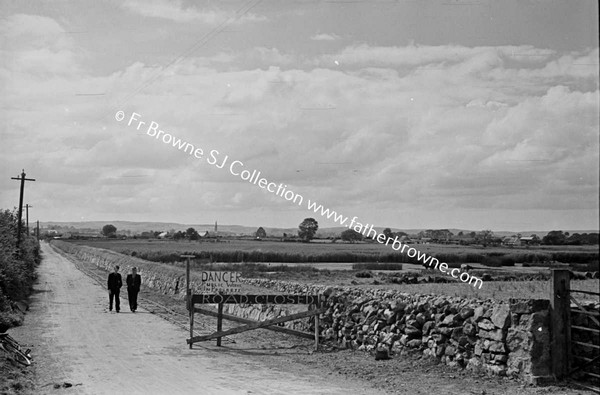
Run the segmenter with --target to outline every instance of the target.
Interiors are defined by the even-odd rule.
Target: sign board
[[[237,304],[241,303],[250,304],[317,304],[319,300],[318,295],[256,295],[240,294],[236,295],[202,294],[196,294],[192,296],[192,304],[217,304],[222,303]]]
[[[241,272],[221,271],[201,271],[200,274],[201,281],[200,286],[200,291],[203,293],[237,293],[241,292]]]

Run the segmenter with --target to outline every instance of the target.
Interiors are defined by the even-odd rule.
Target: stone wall
[[[548,300],[521,300],[511,299],[509,303],[490,300],[467,299],[445,296],[411,294],[386,290],[370,290],[347,287],[332,288],[264,279],[243,279],[248,284],[264,288],[266,293],[307,294],[328,294],[324,302],[327,310],[320,318],[319,332],[325,339],[343,346],[365,351],[378,350],[378,355],[417,353],[437,358],[445,364],[496,375],[508,375],[532,383],[549,378],[551,365],[550,352],[551,339],[549,305]],[[93,263],[107,270],[119,263],[124,273],[134,266],[138,267],[144,284],[167,294],[182,298],[185,294],[185,267],[150,262],[111,251],[53,241],[55,246],[74,255],[78,259]],[[226,305],[224,311],[241,317],[262,321],[289,314],[305,307],[290,305]],[[285,323],[289,328],[314,333],[314,318]],[[192,288],[197,290],[198,277],[192,272]]]

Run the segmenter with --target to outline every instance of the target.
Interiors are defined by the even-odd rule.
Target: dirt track
[[[126,298],[121,298],[121,313],[109,312],[107,291],[76,269],[72,263],[52,250],[47,244],[43,244],[44,259],[39,268],[39,278],[24,326],[11,330],[13,336],[32,349],[35,360],[36,393],[93,394],[188,394],[339,394],[356,393],[373,394],[381,393],[360,383],[329,376],[318,377],[309,369],[294,370],[294,366],[270,367],[257,358],[207,344],[195,345],[191,351],[185,342],[188,332],[140,308],[136,314],[129,312]],[[66,382],[72,385],[68,388],[54,386]]]

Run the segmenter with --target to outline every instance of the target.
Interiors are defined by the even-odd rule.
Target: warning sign
[[[228,294],[241,292],[241,272],[217,271],[201,271],[201,279],[200,292],[205,293],[223,293]]]

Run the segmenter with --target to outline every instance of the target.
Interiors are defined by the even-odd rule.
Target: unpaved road
[[[316,374],[310,369],[298,369],[292,365],[274,368],[260,362],[259,358],[203,343],[190,350],[185,341],[190,333],[140,308],[136,313],[129,312],[125,290],[121,295],[121,313],[109,312],[107,291],[75,268],[73,263],[53,251],[47,244],[42,243],[44,258],[38,270],[39,277],[24,326],[12,329],[11,334],[32,349],[35,361],[36,393],[61,394],[301,394],[375,394],[382,393],[357,381]],[[74,385],[67,388],[54,386],[65,382]]]

